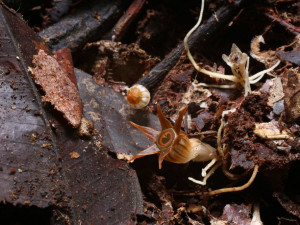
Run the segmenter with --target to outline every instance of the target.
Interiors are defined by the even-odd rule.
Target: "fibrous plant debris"
[[[77,87],[74,82],[70,79],[67,71],[62,67],[58,61],[55,56],[52,56],[46,53],[43,49],[38,50],[38,54],[33,57],[33,63],[34,67],[28,67],[36,83],[40,85],[45,94],[42,98],[42,102],[49,102],[53,105],[55,109],[62,113],[66,119],[73,127],[77,128],[80,124],[82,116],[82,112],[83,108],[82,104]]]

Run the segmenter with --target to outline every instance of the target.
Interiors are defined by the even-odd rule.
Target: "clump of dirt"
[[[228,115],[227,125],[225,127],[224,137],[222,141],[228,145],[231,150],[227,154],[231,155],[231,169],[238,167],[248,170],[252,169],[256,165],[260,165],[260,171],[265,170],[271,170],[277,168],[282,168],[298,158],[296,154],[294,154],[290,151],[291,147],[285,148],[285,147],[289,146],[288,142],[294,143],[294,141],[290,139],[284,140],[266,140],[257,136],[254,132],[255,123],[269,122],[268,116],[272,109],[267,105],[268,97],[265,93],[259,95],[253,94],[245,98],[245,99],[239,108],[235,112]]]

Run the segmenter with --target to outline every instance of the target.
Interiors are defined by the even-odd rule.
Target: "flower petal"
[[[151,141],[155,143],[156,141],[157,136],[159,135],[160,131],[158,131],[152,128],[138,125],[130,121],[130,122],[133,126],[137,128],[145,134]]]
[[[166,118],[162,112],[161,109],[160,105],[157,104],[157,115],[160,121],[161,126],[162,130],[169,129],[167,128],[172,128],[172,125],[170,121],[166,119]]]
[[[159,159],[159,169],[161,169],[162,165],[162,163],[165,157],[172,151],[172,147],[169,147],[171,148],[161,151],[160,150]]]
[[[183,121],[183,117],[186,112],[188,108],[187,105],[180,113],[177,120],[176,121],[173,128],[175,131],[178,136],[180,134],[182,119]]]
[[[145,156],[159,153],[161,151],[155,146],[157,145],[153,145],[148,148],[140,152],[131,158],[128,162],[129,163],[134,161],[135,159],[140,158]]]

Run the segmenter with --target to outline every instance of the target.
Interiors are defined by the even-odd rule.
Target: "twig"
[[[264,13],[266,17],[274,21],[276,21],[287,30],[290,32],[295,35],[299,35],[300,33],[300,28],[295,26],[280,18],[272,11],[270,13],[266,12],[267,13]]]
[[[71,51],[73,53],[81,49],[86,43],[95,41],[100,39],[106,31],[110,29],[118,18],[123,10],[126,1],[116,0],[111,0],[99,1],[93,0],[95,1],[90,1],[83,5],[74,13],[66,16],[57,23],[47,28],[39,33],[39,34],[53,51],[63,48],[69,48]],[[97,15],[98,19],[94,17]]]
[[[141,12],[146,2],[146,0],[134,0],[126,11],[124,15],[120,18],[115,26],[114,25],[113,32],[113,38],[112,36],[113,41],[120,41],[124,35],[128,30],[131,24],[134,22]]]

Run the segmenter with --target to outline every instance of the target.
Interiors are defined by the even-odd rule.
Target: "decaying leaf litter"
[[[289,223],[297,224],[299,220],[298,205],[299,187],[296,182],[299,156],[299,68],[297,61],[297,51],[299,54],[299,22],[296,17],[300,7],[293,1],[253,3],[245,7],[230,19],[230,24],[226,23],[205,40],[191,41],[191,52],[200,66],[207,70],[223,74],[230,74],[230,70],[222,60],[222,53],[229,55],[233,42],[244,52],[251,56],[249,70],[252,75],[269,67],[278,59],[281,64],[270,73],[274,76],[266,75],[258,83],[251,85],[252,93],[245,97],[242,87],[234,89],[207,88],[197,85],[202,82],[211,85],[229,85],[224,80],[211,78],[195,71],[180,45],[176,48],[176,43],[180,43],[187,32],[195,23],[201,3],[195,1],[184,6],[179,2],[175,4],[173,14],[164,3],[150,3],[139,9],[144,11],[133,24],[131,29],[136,29],[134,35],[130,32],[122,38],[122,54],[106,53],[101,49],[88,52],[88,48],[83,49],[87,55],[96,60],[86,61],[73,49],[75,64],[93,75],[95,80],[100,75],[102,85],[109,86],[124,93],[126,85],[130,86],[133,82],[126,79],[126,75],[114,74],[114,62],[119,56],[121,62],[126,61],[124,72],[136,67],[136,62],[140,62],[144,70],[132,80],[148,85],[147,76],[153,74],[155,85],[149,85],[152,97],[151,104],[144,111],[124,110],[125,104],[120,94],[116,106],[111,107],[112,102],[101,99],[101,95],[96,98],[105,105],[101,107],[102,117],[92,112],[90,120],[104,119],[104,129],[103,138],[108,152],[111,156],[120,159],[128,159],[137,152],[132,149],[136,142],[140,146],[147,141],[141,136],[133,138],[133,142],[127,144],[126,135],[123,137],[125,123],[131,121],[154,128],[144,119],[146,110],[156,113],[156,104],[160,105],[164,113],[169,115],[171,121],[175,123],[179,112],[188,104],[188,111],[181,128],[191,137],[197,138],[217,148],[217,139],[223,111],[231,110],[224,118],[225,124],[220,144],[227,149],[223,159],[222,169],[218,169],[209,179],[206,186],[195,185],[186,178],[191,177],[202,180],[201,171],[205,164],[191,162],[187,165],[180,165],[164,162],[161,171],[157,167],[156,155],[136,160],[133,166],[138,175],[144,198],[144,211],[137,214],[137,223],[180,224],[193,224],[242,223],[248,224],[255,221],[259,224],[261,219],[265,224]],[[211,198],[204,204],[203,198],[207,192],[220,188],[239,186],[245,183],[250,176],[255,165],[259,165],[259,172],[253,184],[243,192],[230,193]],[[178,26],[176,33],[166,32],[162,20],[170,21],[181,6],[189,16],[190,27]],[[218,9],[232,5],[216,1],[208,4],[204,12],[204,21],[216,21],[220,19]],[[126,45],[133,42],[139,45],[139,53],[132,51],[129,46],[126,52]],[[143,50],[153,57],[149,64],[145,63],[145,57],[140,54]],[[83,83],[86,89],[93,97],[95,88]],[[161,61],[152,69],[155,56],[161,57]],[[96,107],[93,101],[88,103],[83,100],[84,107]],[[106,144],[104,139],[108,135],[112,140],[112,145]],[[123,145],[115,141],[114,134],[117,138],[119,132]],[[127,127],[132,130],[130,136],[138,135],[138,131]],[[121,124],[114,121],[119,117],[123,118]],[[165,37],[161,38],[159,33],[164,30]],[[102,95],[113,92],[101,90]],[[96,132],[91,128],[91,135],[97,136]],[[82,80],[78,79],[79,92],[80,88]],[[106,115],[106,111],[118,117]],[[87,214],[89,209],[83,205]],[[230,176],[238,179],[231,181]],[[193,11],[191,5],[198,9]],[[88,45],[98,47],[94,43]],[[106,41],[108,46],[112,42]],[[112,113],[117,108],[116,114]]]
[[[119,105],[120,98],[123,102],[122,96],[115,96],[116,100],[110,102],[109,107],[104,103],[112,100],[114,94],[113,90],[103,88],[92,81],[92,77],[76,69],[76,80],[67,51],[56,52],[56,58],[52,55],[40,38],[29,28],[21,17],[13,11],[7,8],[1,3],[0,7],[1,31],[1,75],[2,81],[1,88],[3,92],[1,96],[1,142],[0,155],[1,223],[12,224],[80,224],[84,223],[125,224],[136,219],[135,214],[142,214],[142,196],[136,173],[130,168],[126,162],[116,159],[108,155],[106,149],[114,149],[112,138],[105,127],[109,120],[119,120],[121,114],[115,110],[111,103]],[[69,112],[66,104],[68,97],[78,101],[78,89],[80,94],[79,102],[75,102],[74,106],[84,105],[82,113],[75,112],[80,116],[85,115],[80,121],[80,125],[76,130],[72,122],[74,118]],[[128,149],[130,144],[132,150],[138,151],[134,141],[129,136],[119,149]],[[47,85],[47,76],[58,85],[43,92],[43,85]],[[39,53],[50,60],[51,64],[38,64]],[[98,93],[108,91],[107,98],[95,99],[93,89]],[[32,77],[42,75],[43,81],[38,86],[33,82]],[[109,109],[112,113],[105,123],[101,115]],[[52,100],[50,105],[41,97],[48,94]],[[66,91],[64,85],[68,85],[73,88],[72,92]],[[29,68],[37,68],[34,75],[29,72]],[[117,132],[114,139],[120,139]],[[46,68],[50,69],[49,73],[45,73]],[[148,144],[143,141],[142,146]],[[127,195],[121,193],[133,193]]]

